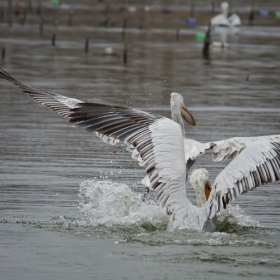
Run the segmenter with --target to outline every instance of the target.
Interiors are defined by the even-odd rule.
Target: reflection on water
[[[71,278],[73,273],[82,268],[80,278],[89,279],[93,274],[99,279],[125,278],[132,279],[176,279],[185,277],[187,271],[191,278],[212,274],[215,279],[234,278],[238,276],[257,279],[278,277],[280,258],[279,186],[275,184],[260,187],[241,197],[223,214],[219,226],[219,232],[211,234],[200,233],[185,229],[170,233],[165,231],[168,220],[163,211],[151,200],[148,206],[142,204],[140,197],[142,190],[141,181],[145,172],[131,159],[124,146],[108,147],[94,135],[72,127],[59,117],[41,106],[35,104],[17,89],[4,81],[0,81],[0,174],[1,248],[1,273],[11,279],[12,273],[21,273],[21,279],[38,279],[52,267],[52,278]],[[84,100],[134,107],[170,117],[169,101],[171,92],[176,91],[181,93],[197,121],[197,128],[187,127],[187,137],[203,141],[217,140],[235,136],[251,136],[271,134],[279,134],[280,102],[279,91],[280,87],[279,32],[278,22],[271,17],[266,20],[258,16],[253,27],[243,26],[237,34],[226,34],[230,49],[216,49],[211,51],[209,60],[202,60],[202,44],[195,41],[195,34],[206,30],[207,19],[205,13],[202,18],[203,26],[192,27],[180,26],[180,39],[176,41],[177,20],[186,18],[184,13],[166,15],[168,19],[162,14],[145,15],[145,25],[140,30],[138,22],[142,15],[136,13],[127,34],[128,42],[128,63],[126,67],[122,63],[123,42],[121,33],[122,17],[116,12],[112,13],[112,24],[107,28],[98,26],[103,14],[93,19],[92,25],[85,25],[90,16],[82,17],[86,4],[76,8],[72,28],[67,25],[68,13],[63,11],[55,46],[51,46],[50,40],[53,29],[51,16],[46,19],[43,36],[39,36],[37,16],[31,14],[25,25],[13,24],[9,27],[5,21],[0,22],[0,47],[6,46],[6,58],[0,62],[2,67],[19,80],[41,88]],[[209,169],[212,181],[227,163],[213,164],[208,154],[196,161],[196,166]],[[105,47],[114,47],[120,56],[102,56]],[[85,37],[90,37],[89,52],[84,52]],[[194,195],[188,185],[188,191],[191,201],[195,202]],[[236,8],[241,9],[243,4],[236,0]],[[180,0],[173,7],[183,7]],[[269,6],[276,7],[274,1],[269,1]],[[102,3],[98,5],[99,14],[103,8]],[[198,4],[198,11],[206,9]],[[30,267],[36,267],[30,276]]]

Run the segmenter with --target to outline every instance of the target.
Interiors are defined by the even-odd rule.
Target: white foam
[[[257,220],[250,216],[245,214],[243,209],[238,205],[234,206],[229,205],[225,211],[222,211],[219,217],[219,221],[221,222],[226,219],[231,223],[241,225],[239,226],[252,227],[259,227],[261,226],[259,222]]]
[[[83,199],[80,203],[80,210],[84,218],[78,223],[81,225],[91,225],[96,226],[100,225],[111,226],[129,226],[136,225],[137,227],[141,226],[149,230],[147,231],[158,229],[165,230],[169,221],[169,219],[164,210],[155,201],[142,202],[142,194],[133,192],[129,186],[122,183],[118,183],[107,180],[88,180],[80,183],[80,191],[79,196]],[[260,226],[259,222],[250,216],[244,214],[244,211],[238,206],[230,206],[219,215],[219,222],[227,221],[231,224],[235,224],[248,227],[258,227]]]
[[[126,225],[128,226],[136,224],[149,224],[150,226],[161,227],[166,227],[169,219],[164,210],[156,203],[152,201],[142,202],[142,195],[135,193],[125,184],[119,183],[115,183],[109,180],[103,181],[88,180],[80,183],[80,192],[79,196],[83,199],[80,203],[80,209],[90,223],[95,226],[100,225],[112,226],[113,225]]]

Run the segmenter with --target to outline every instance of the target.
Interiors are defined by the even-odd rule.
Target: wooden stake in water
[[[128,6],[128,2],[130,1],[126,0],[126,4],[124,16],[123,29],[124,46],[123,58],[123,62],[126,67],[127,64],[127,34],[126,30],[127,26],[127,18]]]
[[[27,9],[25,8],[23,12],[23,16],[21,20],[21,25],[24,25],[26,21],[27,17]]]
[[[210,1],[212,8],[211,13],[214,14],[215,14],[215,0],[210,0]]]
[[[74,13],[74,11],[75,10],[71,9],[69,14],[68,25],[68,26],[72,26],[73,19]]]
[[[89,43],[89,38],[86,38],[85,43],[85,52],[88,53]]]
[[[56,35],[54,32],[52,35],[52,46],[55,46]]]
[[[20,8],[18,2],[18,0],[14,0],[14,13],[17,17],[20,13]],[[10,6],[10,2],[9,0],[9,4]]]
[[[39,0],[37,3],[37,15],[41,15],[41,0]]]
[[[195,6],[196,0],[192,0],[190,11],[190,16],[193,17],[194,15],[195,10]]]
[[[11,2],[12,1],[8,0],[8,6],[6,10],[6,15],[7,23],[9,24],[9,28],[12,24],[12,20],[11,17],[12,19],[11,14]]]
[[[127,44],[125,44],[124,52],[123,56],[123,60],[125,67],[127,64]]]
[[[28,9],[31,13],[32,11],[32,0],[28,0]]]
[[[55,42],[56,38],[57,30],[59,24],[60,12],[58,12],[56,16],[54,27],[53,33],[52,36],[52,45],[55,46]]]
[[[127,14],[128,4],[128,0],[126,0],[126,5],[124,14],[123,23],[122,36],[124,39],[125,35],[127,26]]]
[[[40,36],[44,35],[43,34],[44,24],[44,20],[42,14],[40,14],[40,19],[39,28]]]
[[[251,1],[251,9],[248,21],[249,21],[249,25],[253,25],[254,15],[254,2],[256,1],[252,0]]]
[[[106,3],[105,2],[106,7],[105,5],[105,10],[104,12],[105,18],[103,22],[101,22],[101,25],[107,27],[109,23],[109,19],[110,21],[109,16],[110,8],[110,4]]]
[[[2,60],[6,59],[5,58],[5,47],[2,47]]]
[[[0,20],[3,21],[4,21],[4,14],[5,16],[4,10],[4,6],[3,8],[2,4],[0,4]]]
[[[211,21],[208,26],[208,29],[205,35],[204,45],[203,48],[202,52],[204,60],[205,59],[209,59],[209,54],[211,42]]]
[[[176,30],[176,41],[179,41],[179,37],[180,29],[178,27]]]

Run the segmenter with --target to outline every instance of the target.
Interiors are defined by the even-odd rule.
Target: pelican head
[[[190,124],[194,126],[196,126],[196,122],[190,111],[187,109],[184,103],[184,98],[178,93],[175,92],[171,93],[171,102],[170,100],[171,106],[171,114],[172,120],[176,122],[181,125],[182,130],[184,136],[184,126],[183,119]]]
[[[189,181],[194,190],[196,194],[197,202],[197,206],[200,207],[208,200],[211,190],[210,178],[209,174],[207,170],[203,168],[195,170],[189,175]]]
[[[228,17],[228,13],[229,5],[227,2],[222,2],[221,5],[222,14],[227,18]]]

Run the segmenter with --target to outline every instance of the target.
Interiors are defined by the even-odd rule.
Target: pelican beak
[[[193,116],[189,110],[183,105],[180,109],[182,117],[183,117],[185,121],[194,126],[196,126],[196,122]]]
[[[204,192],[205,192],[206,200],[208,200],[210,193],[212,189],[211,184],[210,186],[210,182],[209,182],[205,185]]]

